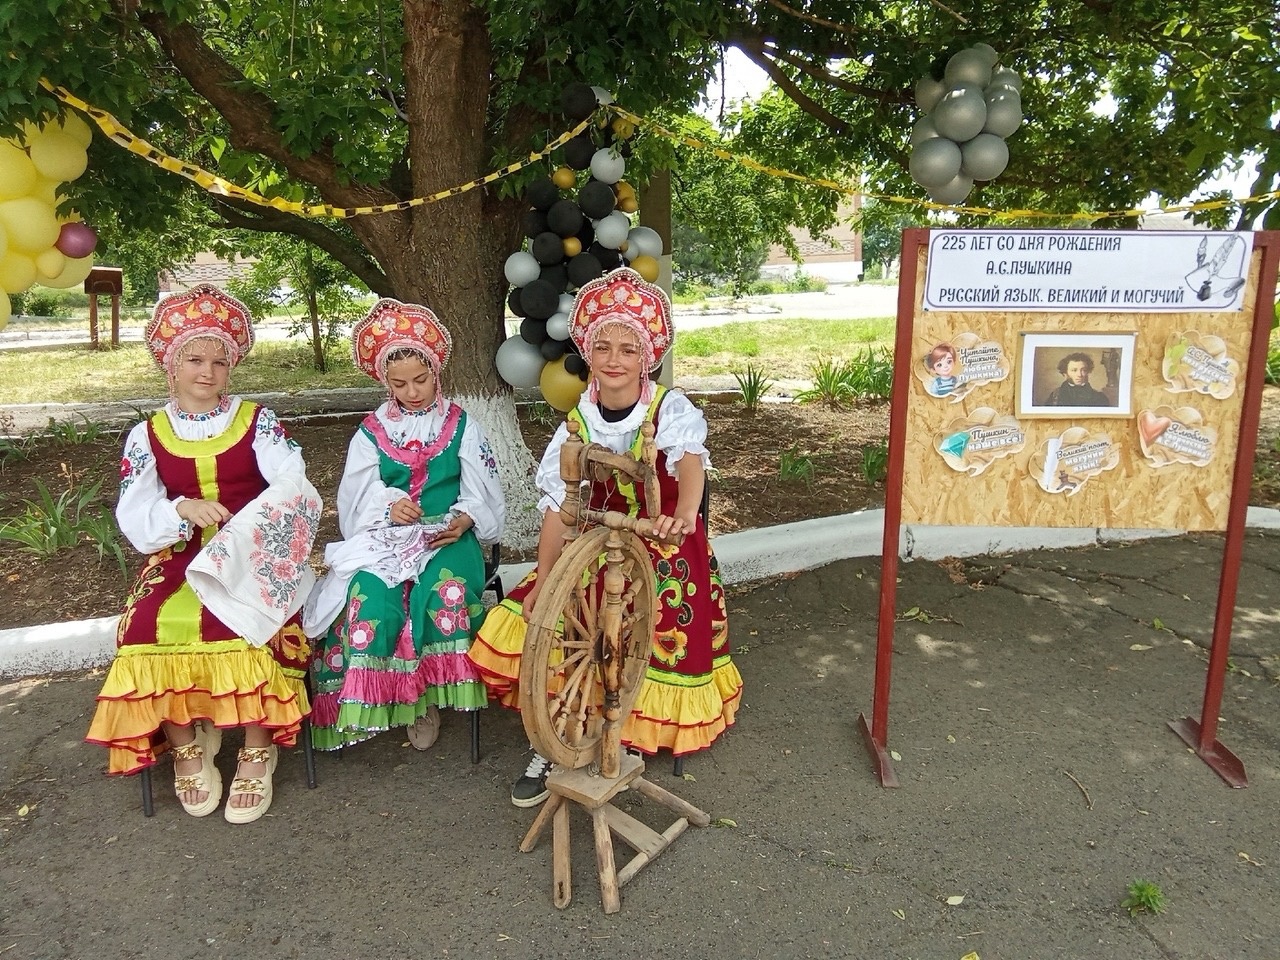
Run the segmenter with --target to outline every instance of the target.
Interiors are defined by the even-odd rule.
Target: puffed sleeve
[[[148,554],[190,538],[191,526],[177,514],[176,506],[183,498],[170,499],[158,475],[155,457],[150,446],[147,422],[135,426],[127,437],[121,462],[120,494],[116,509],[116,519],[121,532],[139,553]]]
[[[258,412],[253,443],[253,448],[259,469],[268,484],[275,483],[287,476],[298,478],[305,477],[305,466],[300,447],[288,434],[273,411],[264,407]]]
[[[391,505],[407,496],[406,491],[386,485],[381,479],[378,450],[375,445],[361,429],[351,439],[337,496],[337,505],[340,531],[345,539],[350,539],[361,532],[389,524],[389,510]]]
[[[476,420],[468,416],[459,451],[461,472],[459,498],[452,509],[457,512],[465,512],[473,519],[475,536],[485,545],[500,542],[505,521],[505,501],[500,481],[496,457],[486,436]]]
[[[657,448],[666,454],[666,467],[670,476],[675,477],[677,473],[676,465],[687,452],[701,457],[704,469],[710,469],[711,463],[708,449],[705,445],[707,434],[707,425],[704,414],[682,393],[671,390],[663,401],[655,441]]]
[[[565,495],[565,487],[560,475],[559,452],[568,437],[567,426],[562,422],[558,427],[543,455],[535,475],[535,481],[541,496],[536,508],[541,512],[551,509],[559,511]]]

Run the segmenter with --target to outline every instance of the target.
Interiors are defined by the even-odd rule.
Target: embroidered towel
[[[308,561],[320,519],[321,501],[316,489],[304,478],[289,477],[277,482],[232,517],[206,545],[188,567],[187,580],[202,603],[225,624],[254,646],[264,646],[301,607],[316,580]]]

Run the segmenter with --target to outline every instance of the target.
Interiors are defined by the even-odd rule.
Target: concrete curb
[[[713,540],[725,584],[740,584],[819,567],[841,559],[881,555],[884,510],[878,509],[723,535]],[[900,554],[904,560],[991,555],[1051,548],[1081,547],[1181,534],[1177,530],[1016,527],[906,527],[901,531]],[[0,677],[17,677],[102,667],[114,657],[117,616],[0,630]],[[1249,506],[1247,524],[1254,529],[1280,529],[1280,510]],[[532,563],[504,564],[500,569],[504,584],[510,588],[532,568]]]

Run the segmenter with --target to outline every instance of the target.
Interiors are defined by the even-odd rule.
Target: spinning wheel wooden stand
[[[553,825],[553,901],[561,909],[571,901],[569,804],[580,804],[592,819],[603,908],[607,914],[620,910],[620,888],[679,837],[689,825],[708,826],[709,815],[644,778],[644,760],[621,752],[620,733],[643,683],[651,649],[657,601],[650,555],[640,537],[652,536],[651,520],[587,508],[580,497],[583,482],[616,480],[643,488],[645,503],[655,515],[659,499],[652,425],[644,424],[641,460],[581,441],[576,423],[569,421],[569,436],[560,453],[560,470],[567,489],[560,516],[573,531],[590,524],[593,528],[574,536],[548,574],[530,618],[520,675],[520,703],[525,729],[536,751],[557,765],[546,781],[551,794],[520,845],[521,852],[532,852],[549,822]],[[680,815],[678,820],[660,834],[610,803],[628,788]],[[616,869],[613,848],[614,834],[637,853],[621,870]]]

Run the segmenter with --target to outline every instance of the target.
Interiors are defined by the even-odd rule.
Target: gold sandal
[[[232,782],[224,812],[225,820],[230,823],[239,824],[249,823],[257,820],[267,812],[273,797],[272,775],[277,763],[277,748],[273,745],[265,747],[246,747],[238,750],[237,763],[264,763],[267,769],[264,777],[237,777]],[[261,799],[257,805],[246,807],[234,807],[231,802],[236,796],[258,795]]]
[[[213,762],[221,745],[222,732],[210,723],[199,721],[194,726],[194,739],[190,743],[170,748],[175,764],[174,788],[180,803],[185,811],[193,817],[203,817],[213,812],[221,801],[222,781],[221,775]],[[175,768],[178,761],[201,761],[200,773],[189,775],[178,775]],[[187,803],[182,795],[189,791],[207,792],[206,800],[193,804]]]

